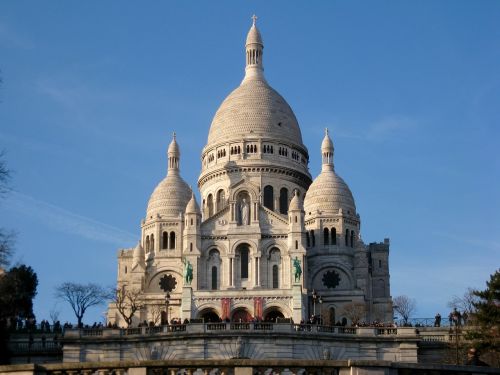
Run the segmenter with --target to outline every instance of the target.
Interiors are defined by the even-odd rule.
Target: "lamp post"
[[[168,317],[169,319],[169,307],[170,297],[171,297],[168,291],[165,297],[166,309],[166,322],[167,326],[169,322]]]
[[[313,290],[312,296],[313,302],[313,315],[315,319],[316,315],[316,311],[315,309],[316,301],[318,297],[318,295],[314,289]]]
[[[318,300],[320,308],[319,320],[319,324],[321,325],[323,324],[322,309],[322,305],[323,301],[321,296],[319,296]]]

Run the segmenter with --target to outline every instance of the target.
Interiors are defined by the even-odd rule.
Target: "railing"
[[[175,334],[179,333],[186,334],[195,334],[233,332],[271,331],[278,333],[282,333],[332,335],[339,335],[384,336],[409,335],[414,336],[418,335],[418,329],[409,327],[355,327],[333,326],[310,324],[277,323],[263,322],[220,322],[218,323],[197,323],[181,324],[147,327],[141,327],[121,329],[113,329],[109,328],[97,329],[79,329],[67,330],[64,336],[65,339],[78,338],[90,338],[98,336],[113,337],[123,337],[143,335],[154,335]],[[450,336],[447,341],[454,340],[447,330],[441,329],[441,334],[424,332],[422,336],[429,337],[423,340],[432,341],[431,336],[439,337],[438,341],[445,341],[440,336]]]
[[[89,329],[82,329],[81,332],[82,332],[82,336],[102,336],[103,334],[103,329],[97,329],[91,328]]]
[[[399,363],[376,360],[365,361],[361,360],[327,360],[323,359],[307,360],[282,360],[228,359],[226,360],[184,360],[150,361],[96,362],[26,365],[0,366],[0,374],[18,375],[87,375],[96,374],[100,375],[111,374],[117,375],[132,374],[205,375],[203,374],[224,375],[266,374],[286,375],[315,374],[321,375],[360,373],[368,375],[387,373],[398,375],[412,374],[417,375],[424,375],[432,373],[441,374],[498,374],[498,368],[407,363]]]
[[[51,341],[43,342],[31,342],[33,343],[22,341],[24,342],[10,342],[8,346],[10,351],[14,354],[40,353],[45,353],[62,352],[62,347],[60,343]]]

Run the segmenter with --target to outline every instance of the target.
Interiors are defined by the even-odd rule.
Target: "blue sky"
[[[264,63],[268,82],[286,98],[298,118],[310,157],[311,175],[316,176],[320,169],[319,148],[325,126],[329,128],[335,145],[335,169],[351,187],[362,221],[362,235],[365,243],[391,238],[391,295],[407,294],[417,300],[419,318],[447,312],[446,302],[469,287],[480,288],[500,264],[499,214],[500,150],[500,1],[237,1],[200,2],[78,1],[52,2],[10,0],[0,2],[0,148],[7,150],[6,161],[13,172],[12,193],[0,203],[0,226],[18,231],[14,261],[30,264],[40,277],[35,309],[38,319],[48,318],[50,309],[61,310],[61,320],[75,320],[68,307],[53,298],[54,285],[67,281],[115,284],[117,248],[133,246],[140,237],[140,225],[150,193],[166,173],[166,149],[175,130],[182,151],[181,168],[184,179],[195,187],[201,165],[199,160],[213,115],[224,98],[243,78],[245,37],[251,23],[250,16],[256,12],[265,44]],[[105,307],[88,310],[86,321],[100,320]]]

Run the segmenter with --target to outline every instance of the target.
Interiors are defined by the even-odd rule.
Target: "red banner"
[[[222,298],[221,302],[222,306],[222,310],[221,319],[224,320],[227,318],[230,318],[230,305],[231,299],[229,298]]]
[[[254,318],[260,320],[262,320],[263,316],[263,298],[261,297],[254,297]]]

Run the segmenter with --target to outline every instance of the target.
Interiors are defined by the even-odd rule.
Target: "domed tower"
[[[348,186],[336,172],[334,166],[334,145],[326,128],[325,135],[321,145],[322,171],[309,187],[304,201],[308,274],[307,282],[312,299],[312,290],[316,295],[321,295],[323,320],[329,323],[335,323],[342,318],[352,320],[347,311],[357,310],[361,320],[368,321],[378,320],[383,321],[392,321],[391,303],[389,291],[388,257],[389,251],[388,240],[381,244],[371,244],[367,247],[360,238],[360,217],[356,210],[354,198]]]
[[[170,257],[174,256],[179,257],[182,251],[183,215],[187,204],[191,198],[192,192],[188,184],[184,181],[180,175],[180,149],[174,132],[173,138],[168,148],[168,162],[167,175],[155,188],[149,200],[147,207],[146,216],[142,223],[142,244],[148,261],[154,258]]]
[[[257,202],[279,215],[286,215],[294,188],[303,194],[311,182],[311,177],[308,170],[308,152],[302,141],[301,131],[294,113],[283,97],[268,84],[264,76],[263,59],[264,44],[254,18],[254,22],[248,33],[246,41],[246,66],[244,80],[223,102],[216,113],[210,127],[207,143],[202,152],[202,170],[198,183],[202,198],[202,207],[204,220],[208,219],[227,206],[231,207],[233,223],[238,221],[235,203],[238,199],[236,184],[246,181],[247,200],[252,202],[251,212]],[[252,216],[252,222],[258,221],[257,216]]]

